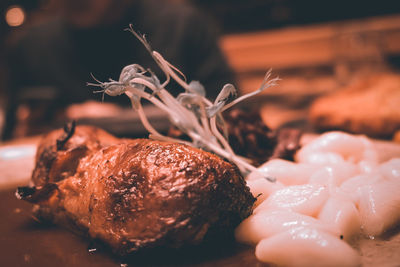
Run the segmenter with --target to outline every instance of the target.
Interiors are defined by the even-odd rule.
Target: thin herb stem
[[[147,70],[138,64],[132,64],[123,68],[120,75],[119,81],[100,82],[92,75],[93,79],[99,84],[87,84],[102,87],[102,92],[111,96],[116,96],[125,93],[130,99],[133,107],[138,113],[139,117],[147,131],[150,132],[149,137],[158,140],[181,143],[207,149],[235,163],[244,175],[250,172],[259,171],[257,168],[250,164],[248,159],[235,154],[227,139],[227,129],[222,114],[223,111],[244,100],[259,93],[272,86],[280,79],[276,78],[270,80],[271,71],[267,72],[261,85],[256,91],[249,93],[238,98],[229,103],[226,103],[231,95],[236,96],[236,90],[233,85],[229,84],[224,86],[214,103],[213,103],[203,95],[203,89],[199,89],[198,83],[190,83],[193,88],[186,82],[186,78],[180,70],[164,59],[162,55],[157,52],[152,50],[145,37],[140,35],[133,30],[132,25],[128,30],[138,38],[149,52],[166,77],[165,81],[161,84],[159,80],[151,70]],[[191,138],[191,142],[186,141],[166,136],[157,131],[151,124],[147,118],[141,102],[142,98],[147,100],[168,114],[171,122],[184,133]],[[176,98],[169,93],[166,87],[170,82],[172,78],[184,89],[185,93]],[[269,181],[274,182],[270,177],[264,177]],[[223,131],[224,135],[220,133],[219,126]]]

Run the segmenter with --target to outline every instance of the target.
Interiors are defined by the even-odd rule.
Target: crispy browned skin
[[[123,139],[119,139],[99,128],[88,126],[82,126],[78,127],[70,126],[70,129],[58,130],[53,131],[44,136],[38,146],[35,160],[36,164],[32,176],[32,181],[35,186],[41,186],[47,183],[53,183],[68,177],[74,174],[79,163],[80,159],[106,146],[123,142]]]
[[[210,228],[232,229],[243,219],[250,215],[254,199],[240,174],[235,166],[210,153],[184,145],[143,139],[125,140],[122,143],[102,131],[94,134],[97,130],[90,127],[82,128],[78,127],[75,132],[60,151],[54,151],[54,142],[62,132],[53,132],[44,139],[39,148],[37,157],[38,161],[32,178],[36,188],[34,193],[25,198],[39,205],[38,214],[57,223],[78,228],[84,231],[92,238],[101,240],[110,246],[115,253],[125,255],[142,248],[149,248],[159,246],[171,246],[175,247],[200,242]],[[40,162],[50,150],[56,157],[45,164]]]

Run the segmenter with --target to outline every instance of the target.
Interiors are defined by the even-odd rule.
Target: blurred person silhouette
[[[3,138],[40,133],[40,124],[49,126],[56,118],[62,116],[64,108],[73,103],[81,103],[88,100],[101,100],[101,96],[92,94],[94,89],[86,86],[86,82],[93,82],[91,73],[99,80],[106,81],[110,78],[117,79],[122,68],[128,64],[137,63],[154,71],[162,79],[163,75],[141,43],[131,33],[124,31],[131,23],[135,30],[146,35],[153,49],[159,52],[170,62],[185,74],[188,81],[197,80],[204,85],[210,98],[214,98],[225,83],[234,82],[234,75],[220,50],[217,40],[218,36],[214,26],[197,10],[183,1],[137,0],[60,0],[54,2],[55,10],[57,15],[26,27],[9,38],[7,54],[8,84],[7,118]],[[17,111],[19,117],[26,120],[37,129],[37,132],[25,129],[20,133],[15,133]],[[125,97],[106,98],[106,102],[116,102],[129,106],[129,99]]]

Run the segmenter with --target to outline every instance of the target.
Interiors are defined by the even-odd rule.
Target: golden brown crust
[[[309,118],[313,125],[322,130],[331,130],[336,129],[361,134],[366,134],[373,137],[389,137],[393,135],[396,130],[400,129],[400,76],[395,74],[377,74],[371,76],[365,77],[353,83],[349,86],[332,94],[318,99],[311,105]]]
[[[49,182],[56,182],[74,174],[76,168],[81,158],[99,149],[104,146],[122,142],[122,140],[117,138],[98,128],[87,126],[80,126],[75,128],[71,137],[63,143],[61,147],[59,146],[57,142],[65,134],[63,129],[56,130],[49,133],[43,137],[39,144],[35,159],[36,163],[32,176],[32,180],[35,186],[41,186]]]
[[[71,176],[58,180],[68,164],[58,164],[58,157],[65,157],[62,152],[57,151],[56,159],[48,166],[50,171],[35,172],[50,176],[45,179],[35,176],[34,182],[36,186],[43,186],[44,181],[56,183],[57,187],[47,198],[38,202],[40,206],[38,214],[57,223],[80,229],[94,239],[100,239],[111,247],[115,253],[122,255],[128,254],[139,249],[160,246],[171,246],[176,247],[201,241],[210,228],[233,229],[240,221],[250,215],[254,199],[236,167],[213,154],[181,144],[156,141],[145,139],[125,140],[121,143],[112,144],[115,140],[101,134],[96,138],[90,135],[95,129],[77,127],[77,136],[73,136],[66,144],[66,152],[73,154],[75,149],[83,144],[76,140],[90,136],[85,142],[86,152],[72,159],[78,159],[78,165],[73,167],[73,171],[66,170]],[[41,159],[40,153],[44,153],[60,132],[55,132],[47,136],[48,140],[42,142],[38,152],[38,159]],[[52,178],[53,172],[58,174],[57,179]],[[87,136],[81,131],[88,131]]]

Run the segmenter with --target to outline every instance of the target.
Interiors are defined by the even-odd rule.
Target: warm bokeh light
[[[25,19],[25,13],[22,7],[18,6],[12,6],[8,8],[5,15],[5,19],[8,25],[12,27],[16,27],[21,25],[24,23]]]

